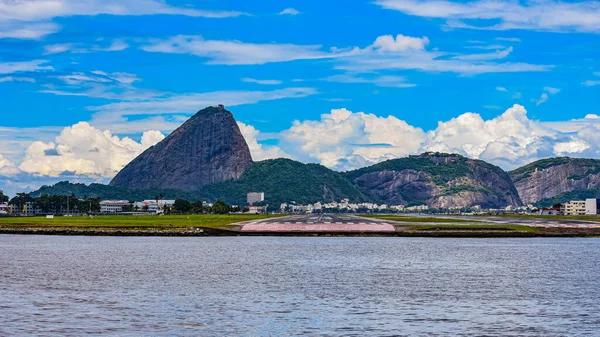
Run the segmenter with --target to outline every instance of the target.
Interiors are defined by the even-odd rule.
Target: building
[[[559,208],[543,208],[539,209],[537,214],[540,215],[553,215],[553,216],[562,214],[561,213],[561,209]]]
[[[164,211],[164,207],[172,207],[175,202],[175,200],[158,200],[158,202],[155,200],[143,200],[145,201],[137,202],[134,204],[134,208],[138,211],[145,211],[158,214],[159,213],[163,213]],[[145,208],[144,210],[145,206],[149,207],[146,211]]]
[[[586,211],[586,215],[596,215],[600,214],[600,199],[596,198],[588,198],[590,199],[586,199],[586,207],[585,205]]]
[[[112,214],[119,213],[123,212],[123,207],[127,206],[132,204],[128,201],[124,200],[106,200],[100,202],[100,213],[108,214]]]
[[[247,194],[247,203],[250,205],[254,205],[252,204],[263,202],[264,200],[264,192],[252,192]]]
[[[569,216],[579,216],[586,215],[586,201],[584,200],[575,200],[564,204],[563,209],[563,214]]]
[[[248,211],[249,214],[266,214],[267,212],[267,206],[249,206]]]
[[[0,203],[0,215],[5,215],[9,213],[9,207],[8,205],[4,203]]]

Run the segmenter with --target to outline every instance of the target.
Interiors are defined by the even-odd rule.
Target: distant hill
[[[508,174],[498,167],[482,161],[469,159],[456,154],[430,153],[387,161],[368,167],[348,172],[346,176],[374,199],[391,204],[416,205],[428,205],[434,208],[468,207],[477,205],[496,208],[509,206],[520,206],[521,202],[514,186]]]
[[[584,196],[593,197],[598,196],[597,191],[600,186],[600,160],[563,157],[539,160],[514,170],[509,173],[518,191],[521,198],[524,203],[536,203],[547,199],[543,204],[545,205],[554,201],[561,202],[574,199],[580,199]]]

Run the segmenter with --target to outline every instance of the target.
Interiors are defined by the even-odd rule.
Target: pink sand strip
[[[360,224],[313,224],[309,225],[305,224],[250,224],[243,226],[242,231],[251,232],[395,232],[394,226],[390,225]]]

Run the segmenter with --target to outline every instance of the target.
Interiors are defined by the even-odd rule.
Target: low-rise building
[[[2,203],[0,203],[0,214],[1,214],[5,215],[9,213],[9,208],[8,204]]]
[[[106,200],[100,202],[100,212],[106,214],[112,214],[119,213],[123,212],[123,209],[125,206],[132,205],[129,201],[125,200]]]
[[[569,216],[579,216],[586,215],[586,201],[584,200],[574,200],[569,202],[568,202],[563,205],[563,214]]]
[[[267,206],[249,206],[248,209],[248,213],[251,214],[263,214],[267,213]]]
[[[586,215],[596,215],[600,214],[600,199],[596,198],[590,198],[586,199],[586,207],[585,205],[586,211]]]
[[[145,211],[153,213],[160,213],[164,212],[164,207],[171,207],[175,204],[175,200],[146,200],[134,203],[134,208],[138,211]],[[147,211],[145,208],[147,205]]]
[[[265,198],[264,192],[252,192],[247,194],[247,203],[250,205],[254,205],[252,204],[263,202]]]
[[[543,208],[539,209],[537,214],[540,215],[551,215],[553,216],[562,214],[561,213],[561,209],[559,208]]]

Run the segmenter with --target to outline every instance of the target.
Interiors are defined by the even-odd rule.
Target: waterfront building
[[[0,203],[0,215],[5,215],[9,213],[9,208],[8,204],[2,203]]]
[[[584,200],[574,200],[564,204],[563,209],[563,214],[569,216],[579,216],[586,215],[586,201]]]
[[[145,201],[137,202],[134,204],[134,208],[137,207],[137,211],[144,211],[144,207],[146,206],[148,207],[147,212],[156,213],[156,214],[165,212],[164,211],[164,207],[171,207],[175,204],[175,200],[143,200]]]
[[[100,212],[106,214],[112,214],[119,213],[123,212],[123,208],[128,205],[132,205],[129,201],[125,200],[106,200],[100,202]]]
[[[254,205],[252,204],[263,202],[264,200],[264,192],[252,192],[247,194],[247,203],[250,205]]]
[[[585,205],[586,211],[586,215],[596,215],[600,214],[600,199],[596,198],[590,198],[586,199],[586,207]]]

